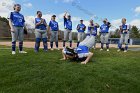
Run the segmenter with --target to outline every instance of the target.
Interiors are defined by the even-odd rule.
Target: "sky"
[[[135,25],[140,28],[140,0],[98,0],[0,0],[0,16],[5,17],[7,17],[9,13],[9,12],[13,11],[13,4],[17,3],[21,4],[22,8],[21,13],[25,16],[26,22],[28,25],[28,27],[33,28],[34,26],[34,19],[36,16],[36,11],[40,10],[43,14],[43,18],[45,18],[48,24],[49,20],[50,22],[51,16],[53,14],[57,15],[57,20],[59,23],[60,29],[63,30],[63,15],[65,11],[70,12],[68,13],[72,16],[73,26],[73,31],[76,31],[76,26],[79,22],[80,18],[84,20],[84,23],[87,27],[89,24],[89,20],[92,19],[93,19],[95,23],[99,23],[101,26],[102,22],[102,19],[107,18],[112,23],[112,27],[111,30],[114,30],[119,27],[120,24],[121,26],[121,19],[125,17],[127,19],[127,23],[133,25]]]

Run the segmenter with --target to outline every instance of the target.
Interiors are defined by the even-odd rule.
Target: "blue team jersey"
[[[9,18],[10,20],[11,18],[12,24],[13,26],[22,27],[24,27],[25,19],[24,21],[24,16],[18,12],[11,12]]]
[[[64,18],[64,25],[65,29],[72,30],[72,21],[66,18]]]
[[[110,28],[109,24],[103,24],[103,26],[102,24],[100,28],[101,32],[102,33],[108,33],[109,32],[109,28]]]
[[[79,32],[84,32],[86,28],[87,27],[83,24],[78,24],[77,28],[79,28],[78,31]]]
[[[97,31],[98,27],[93,25],[88,27],[88,32],[92,34],[90,35],[97,36]]]
[[[49,24],[49,25],[51,29],[51,31],[58,31],[59,29],[58,22],[51,20]]]
[[[124,24],[121,26],[123,31],[122,31],[122,33],[127,34],[127,32],[123,32],[126,30],[130,31],[129,30],[129,25]]]
[[[47,28],[45,24],[46,24],[46,21],[43,21],[45,22],[35,27],[35,29],[46,30]],[[35,24],[39,23],[40,22],[42,18],[35,18]]]
[[[77,54],[85,53],[89,53],[89,48],[86,46],[78,46],[76,49]]]

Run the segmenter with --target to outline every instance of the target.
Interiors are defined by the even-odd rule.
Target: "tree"
[[[140,38],[140,35],[139,30],[136,26],[132,26],[132,28],[130,32],[130,37],[133,38]]]

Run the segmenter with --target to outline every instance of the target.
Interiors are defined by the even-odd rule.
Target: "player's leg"
[[[104,46],[104,35],[102,33],[100,37],[101,43],[101,47],[100,51],[102,51]]]
[[[119,41],[118,46],[119,49],[117,50],[118,52],[121,51],[123,42],[123,39],[124,35],[122,33]]]
[[[129,34],[125,34],[125,38],[124,36],[125,40],[124,43],[125,41],[125,51],[123,52],[127,52],[128,48],[128,44]]]
[[[44,49],[44,50],[46,53],[48,49],[47,38],[47,33],[45,29],[42,33],[42,38]]]
[[[41,32],[40,34],[39,30],[35,30],[35,39],[36,37],[35,44],[35,52],[38,52],[39,50],[41,39]]]
[[[64,38],[63,43],[63,47],[65,47],[65,45],[68,35],[68,31],[67,28],[64,32]]]
[[[81,62],[81,64],[87,64],[89,62],[93,55],[93,53],[89,52],[89,54],[84,62]]]
[[[78,39],[77,46],[78,48],[81,38],[81,34],[82,33],[78,32],[78,38],[77,36]]]
[[[105,40],[107,51],[109,51],[109,33],[106,33],[105,38]]]
[[[19,39],[19,53],[28,53],[24,51],[23,50],[23,44],[24,36],[24,32],[23,27],[19,27],[18,29]]]
[[[54,31],[51,31],[50,43],[51,49],[52,51],[53,49],[53,44],[55,36],[55,35]]]
[[[65,52],[65,48],[63,48],[62,53],[63,58],[59,60],[66,60],[67,58]]]
[[[12,53],[13,55],[17,53],[15,52],[16,50],[16,41],[18,37],[18,30],[15,26],[14,28],[14,32],[11,32],[12,40]]]
[[[56,47],[59,51],[58,44],[58,31],[56,31],[55,34],[55,41]]]
[[[81,46],[86,44],[85,43],[89,40],[90,36],[91,38],[90,34],[87,34],[85,39],[81,42],[80,43],[79,45]]]
[[[72,31],[69,31],[69,37],[70,47],[72,47]]]
[[[93,36],[89,36],[91,37],[85,42],[85,46],[86,46],[90,49],[94,46],[95,40],[95,36],[91,35]]]

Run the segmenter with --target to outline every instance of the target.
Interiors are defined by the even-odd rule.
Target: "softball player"
[[[58,45],[58,33],[59,29],[58,22],[55,21],[56,15],[54,15],[53,14],[52,19],[49,24],[49,27],[48,27],[51,37],[50,38],[50,42],[51,50],[53,50],[53,43],[55,39],[56,48],[59,50]]]
[[[119,47],[118,52],[122,49],[122,45],[124,42],[125,46],[124,52],[127,52],[128,48],[129,32],[131,28],[130,29],[130,25],[127,25],[126,22],[126,18],[123,18],[122,21],[122,25],[120,27],[120,35],[121,35],[119,44],[118,45],[118,49]]]
[[[94,20],[90,20],[90,23],[88,27],[88,34],[89,32],[91,36],[92,35],[95,37],[93,41],[94,43],[94,50],[96,47],[96,42],[97,30],[99,27],[100,26],[96,23],[95,25],[93,21]]]
[[[67,11],[64,15],[64,29],[65,27],[64,36],[63,47],[65,47],[65,44],[68,37],[69,37],[70,47],[72,47],[72,25],[71,16],[66,14],[68,14]]]
[[[41,11],[37,11],[37,18],[35,18],[35,35],[36,39],[35,46],[35,52],[38,52],[39,50],[41,39],[42,38],[44,49],[44,50],[46,53],[48,49],[47,44],[47,30],[46,32],[47,28],[47,24],[45,20],[45,19],[42,18],[42,12]]]
[[[104,44],[106,44],[107,51],[109,51],[109,40],[108,42],[109,38],[109,29],[111,26],[110,21],[109,23],[107,19],[104,19],[103,22],[105,24],[101,25],[100,30],[101,37],[100,35],[101,43],[101,47],[100,51],[104,50],[103,49]]]
[[[23,50],[23,45],[24,33],[24,29],[25,23],[24,16],[20,13],[21,7],[21,5],[19,4],[15,4],[13,8],[14,8],[14,12],[11,12],[8,18],[9,20],[9,24],[11,29],[10,32],[11,30],[12,42],[12,53],[13,55],[17,53],[15,52],[16,50],[16,42],[18,38],[19,42],[19,53],[28,53],[24,51]]]
[[[78,37],[77,47],[78,47],[80,42],[84,40],[86,27],[83,23],[83,20],[80,20],[80,24],[77,25],[78,36],[77,39]]]
[[[93,55],[94,54],[90,52],[89,49],[93,47],[94,44],[93,39],[94,41],[94,36],[91,36],[87,35],[87,37],[81,42],[80,43],[78,47],[73,49],[65,48],[62,50],[63,58],[62,60],[73,59],[77,61],[77,60],[84,61],[80,63],[83,64],[87,64],[92,57]]]

